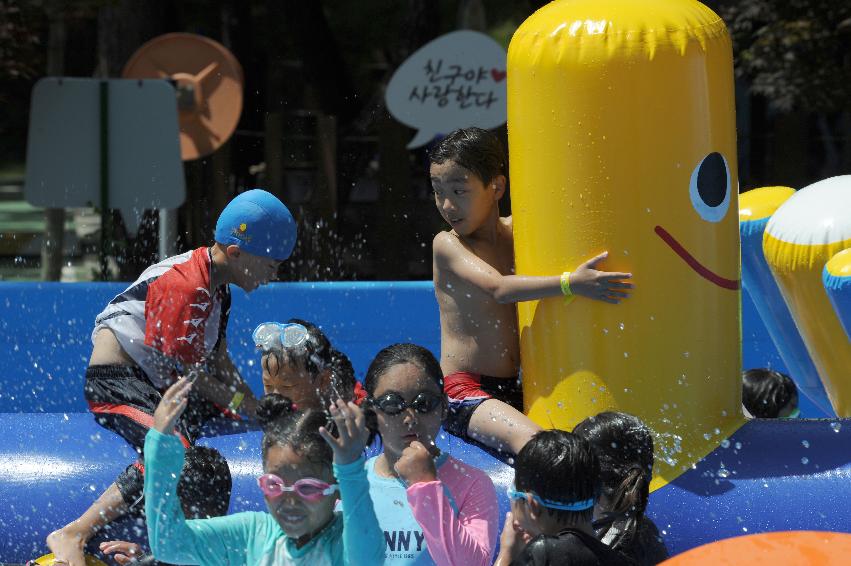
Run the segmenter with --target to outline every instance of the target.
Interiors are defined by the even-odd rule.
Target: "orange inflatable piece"
[[[737,537],[714,542],[693,549],[678,555],[662,563],[665,566],[714,566],[752,564],[768,564],[774,566],[817,566],[848,565],[851,554],[851,534],[832,532],[808,531],[782,531]]]

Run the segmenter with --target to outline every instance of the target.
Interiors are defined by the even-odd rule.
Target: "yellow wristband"
[[[244,393],[238,391],[234,395],[228,406],[228,410],[232,412],[236,412],[241,404],[245,396]]]
[[[564,272],[561,276],[560,280],[561,290],[565,297],[569,297],[574,296],[570,288],[569,277],[570,279],[571,272]]]
[[[570,279],[571,272],[564,272],[561,276],[560,280],[561,290],[565,297],[564,301],[565,305],[569,304],[576,298],[571,289],[570,288],[569,277]]]

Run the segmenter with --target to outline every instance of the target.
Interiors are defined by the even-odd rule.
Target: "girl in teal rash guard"
[[[267,395],[260,401],[257,414],[264,430],[262,447],[264,474],[257,480],[267,502],[268,512],[245,512],[205,520],[186,520],[176,496],[176,487],[183,462],[184,447],[173,433],[174,424],[184,409],[192,383],[186,379],[181,379],[167,390],[154,415],[154,426],[145,439],[145,492],[149,539],[152,552],[157,560],[175,564],[294,566],[337,566],[353,563],[346,558],[348,541],[376,545],[375,556],[382,555],[383,542],[380,532],[370,533],[364,530],[376,524],[361,454],[366,441],[365,434],[352,439],[347,431],[361,429],[347,421],[363,417],[359,410],[346,412],[346,418],[335,418],[336,424],[341,430],[335,438],[326,428],[328,418],[324,412],[313,410],[298,412],[289,400],[278,395]],[[341,464],[336,455],[342,448],[346,454],[356,454],[348,464]],[[350,502],[342,513],[333,511],[339,496]]]

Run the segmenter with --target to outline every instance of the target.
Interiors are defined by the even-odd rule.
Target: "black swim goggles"
[[[384,413],[390,415],[398,415],[406,409],[410,407],[420,414],[429,414],[443,404],[443,397],[437,394],[429,392],[420,392],[412,401],[408,402],[399,394],[394,392],[389,392],[377,398],[370,400],[370,404]]]

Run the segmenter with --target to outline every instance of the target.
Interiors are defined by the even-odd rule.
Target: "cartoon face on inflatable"
[[[741,423],[738,194],[731,44],[722,20],[704,5],[688,0],[647,4],[609,0],[550,3],[532,16],[516,31],[508,53],[508,127],[517,273],[528,275],[556,275],[603,251],[610,251],[603,270],[633,272],[636,288],[631,298],[617,306],[581,299],[566,305],[557,299],[518,305],[525,400],[529,416],[543,426],[569,429],[584,417],[609,409],[628,411],[644,419],[656,433],[658,450],[657,478],[670,479],[714,448]]]

